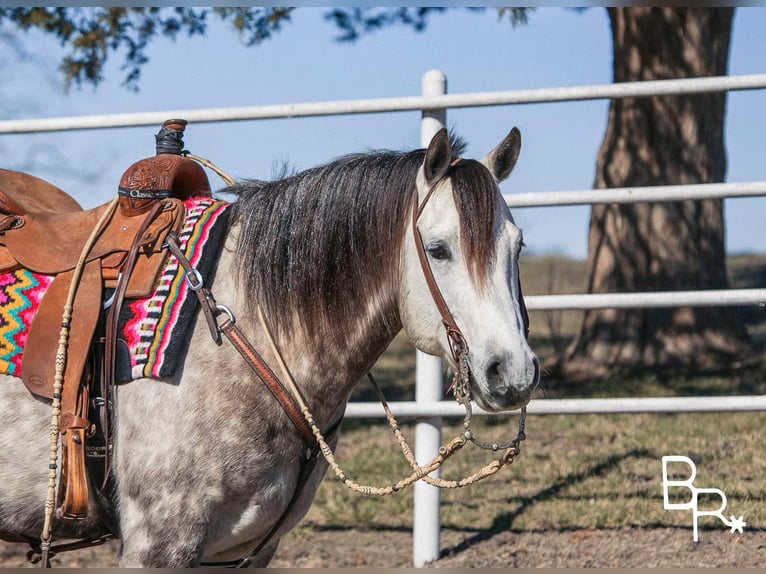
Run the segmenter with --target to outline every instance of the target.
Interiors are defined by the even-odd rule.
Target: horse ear
[[[423,171],[427,184],[430,186],[437,182],[448,171],[452,157],[452,152],[451,145],[446,128],[441,128],[433,137],[427,149],[423,166]]]
[[[500,144],[496,147],[481,161],[489,170],[494,176],[498,182],[505,180],[510,174],[515,165],[520,153],[521,143],[520,132],[515,126]]]

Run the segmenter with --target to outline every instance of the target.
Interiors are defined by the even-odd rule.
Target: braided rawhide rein
[[[340,481],[352,491],[368,496],[386,496],[397,492],[421,480],[435,487],[453,489],[468,486],[495,474],[503,467],[512,463],[520,453],[520,442],[525,439],[525,426],[526,408],[522,408],[517,437],[506,444],[495,444],[484,443],[475,439],[471,430],[471,412],[468,382],[467,359],[461,354],[459,369],[455,376],[455,394],[457,401],[467,409],[463,425],[465,430],[439,449],[439,454],[424,465],[419,465],[416,461],[411,448],[402,433],[378,385],[369,373],[368,376],[374,385],[384,409],[389,423],[405,457],[414,470],[411,474],[392,485],[384,487],[361,485],[349,477],[339,466],[332,451],[309,410],[272,337],[271,332],[259,306],[258,314],[271,348],[276,357],[288,386],[293,394],[320,447],[320,451]],[[469,441],[484,449],[505,451],[500,457],[469,476],[458,480],[447,480],[428,476],[440,467]]]
[[[75,297],[89,253],[119,204],[119,198],[115,198],[101,216],[84,245],[73,272],[73,277],[67,295],[62,318],[55,363],[52,406],[50,426],[50,439],[48,469],[48,487],[46,499],[44,505],[44,522],[41,534],[41,545],[42,563],[45,567],[48,563],[52,538],[51,534],[55,502],[60,434],[62,392],[67,361],[70,329]]]

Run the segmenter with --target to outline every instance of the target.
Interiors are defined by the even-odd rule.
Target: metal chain
[[[462,352],[458,354],[458,370],[454,378],[452,385],[456,401],[463,406],[466,411],[463,424],[464,428],[463,436],[481,449],[495,451],[513,448],[519,449],[519,443],[526,439],[525,431],[526,407],[522,407],[518,430],[516,438],[510,441],[501,443],[496,442],[492,443],[482,441],[476,438],[471,427],[472,413],[470,383],[469,379],[470,373],[470,368],[468,362],[467,353]]]

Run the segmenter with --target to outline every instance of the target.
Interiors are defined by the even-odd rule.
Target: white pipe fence
[[[440,505],[440,489],[419,480],[414,486],[413,501],[413,535],[412,539],[413,563],[417,568],[432,561],[439,555]],[[442,397],[442,360],[416,350],[416,378],[415,397],[416,403],[439,401]],[[418,465],[424,465],[434,457],[441,445],[441,434],[442,420],[438,414],[418,420],[415,431],[415,457]],[[425,108],[421,120],[420,137],[421,147],[427,147],[433,137],[446,123],[446,108],[431,109]],[[423,75],[421,87],[423,97],[427,98],[438,97],[447,92],[447,79],[441,71],[431,70]],[[437,470],[432,476],[438,477],[441,472]]]
[[[573,294],[526,296],[525,301],[528,310],[585,310],[615,308],[662,308],[682,306],[715,306],[766,305],[766,288],[743,289],[654,292],[589,294]]]
[[[527,408],[527,415],[619,414],[624,413],[678,413],[701,412],[766,411],[766,395],[743,395],[736,396],[630,397],[571,399],[547,399],[531,401]],[[462,406],[453,401],[439,401],[428,402],[394,401],[387,403],[398,420],[428,416],[451,417],[463,417],[465,413]],[[372,418],[386,416],[380,403],[365,403],[351,403],[346,413],[346,418]],[[506,417],[508,413],[494,413],[486,411],[472,403],[472,416]]]
[[[738,183],[716,183],[652,186],[624,188],[609,188],[607,193],[602,189],[542,192],[521,192],[502,195],[510,208],[554,206],[566,206],[613,203],[620,204],[642,202],[675,201],[751,197],[766,195],[766,181],[755,181]]]
[[[170,117],[182,117],[193,123],[413,111],[422,111],[421,138],[423,146],[446,121],[446,109],[521,104],[746,90],[766,88],[766,74],[697,78],[506,91],[446,94],[446,77],[437,70],[424,74],[421,96],[290,104],[165,111],[157,112],[11,120],[0,121],[0,134],[13,134],[139,126],[157,126]],[[746,183],[731,183],[511,194],[504,196],[510,207],[522,207],[741,197],[766,195],[766,180]],[[545,399],[533,401],[528,408],[529,415],[604,413],[687,412],[766,410],[766,396],[739,396],[735,397],[689,397],[570,399]],[[766,304],[766,289],[738,289],[733,290],[682,292],[549,295],[525,297],[529,310],[661,307],[700,305],[721,305]],[[396,416],[418,418],[416,459],[423,461],[435,456],[441,436],[441,417],[462,415],[462,409],[455,403],[441,400],[441,364],[438,359],[418,353],[417,365],[416,402],[393,402],[390,407]],[[415,566],[421,566],[439,557],[439,499],[437,490],[425,484],[416,489],[415,499],[413,560]],[[347,417],[370,417],[385,416],[378,403],[350,403],[346,412]],[[475,415],[488,415],[476,406]]]
[[[746,90],[766,88],[766,74],[707,77],[611,84],[452,94],[423,94],[419,96],[348,100],[257,106],[248,106],[196,109],[181,109],[151,112],[8,120],[0,121],[0,133],[25,133],[142,126],[156,126],[171,117],[181,117],[193,123],[289,118],[448,109],[534,103],[546,103],[646,96],[691,94],[695,93]]]

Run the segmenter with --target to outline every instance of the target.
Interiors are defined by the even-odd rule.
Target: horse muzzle
[[[472,364],[470,379],[473,398],[482,409],[492,412],[514,410],[527,405],[539,383],[540,373],[540,363],[536,356],[532,355],[523,361],[518,361],[491,359],[481,366]]]

